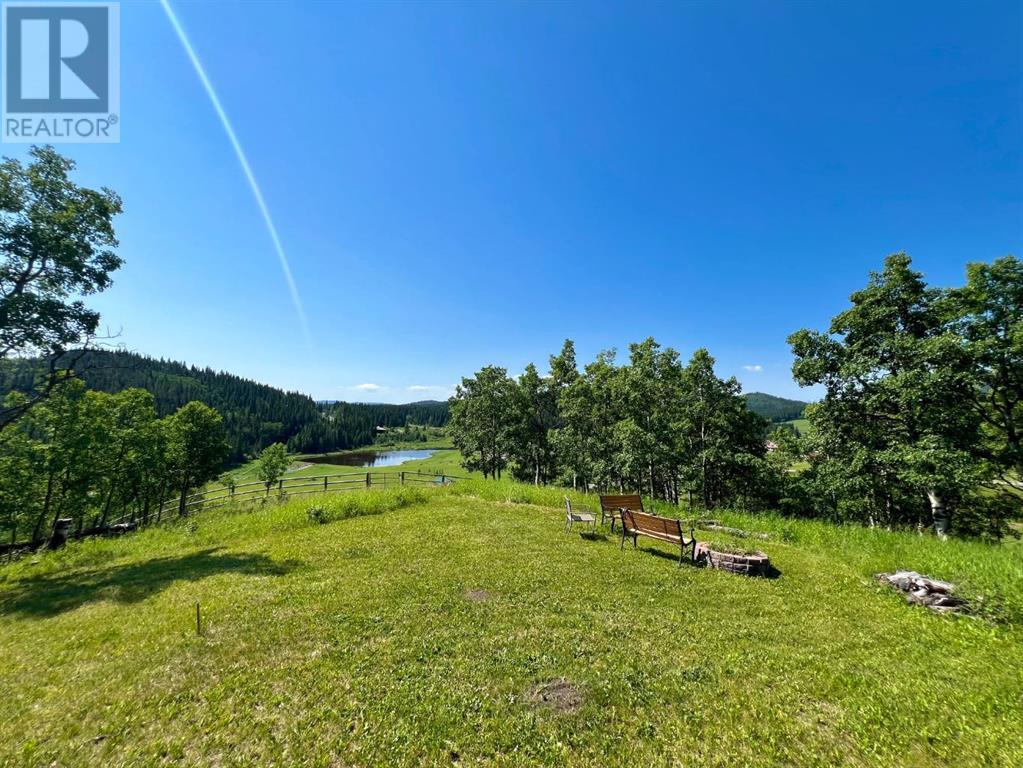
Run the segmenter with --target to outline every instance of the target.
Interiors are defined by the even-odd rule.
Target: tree
[[[48,367],[32,396],[0,411],[0,430],[9,425],[53,391],[67,368],[73,366],[76,357],[65,354],[69,349],[87,344],[97,331],[99,313],[86,307],[81,297],[105,290],[111,283],[111,274],[123,263],[113,250],[118,245],[111,220],[122,211],[120,198],[109,189],[94,190],[76,185],[68,176],[75,164],[49,147],[32,147],[29,165],[8,158],[0,166],[0,360],[17,356],[39,356],[48,360]]]
[[[39,502],[39,488],[41,477],[38,468],[44,461],[43,446],[21,430],[11,429],[0,432],[0,531],[9,532],[9,543],[13,546],[17,542],[20,531],[31,525],[36,516]]]
[[[471,378],[463,378],[451,402],[450,432],[455,446],[462,452],[464,468],[481,471],[485,477],[499,478],[508,461],[509,433],[514,417],[514,382],[508,377],[506,369],[488,365]]]
[[[958,337],[944,325],[939,292],[927,287],[904,253],[889,255],[881,273],[872,273],[867,287],[851,295],[852,306],[833,319],[827,333],[802,330],[788,338],[796,358],[792,373],[800,385],[822,384],[826,389],[825,399],[808,414],[815,431],[813,447],[830,466],[825,474],[838,484],[834,489],[836,504],[868,521],[917,522],[925,500],[936,532],[944,538],[950,528],[950,508],[965,501],[982,477],[976,454],[980,432],[976,410],[972,406],[975,392],[969,355]]]
[[[617,381],[619,370],[615,365],[615,350],[601,351],[592,363],[586,365],[582,373],[561,389],[558,399],[560,427],[552,438],[557,457],[564,471],[571,476],[573,487],[622,488],[623,481],[614,457],[613,430],[621,415],[620,390]]]
[[[103,499],[97,523],[101,528],[107,524],[112,509],[133,505],[135,511],[147,519],[150,505],[161,500],[165,478],[165,435],[159,425],[153,395],[146,390],[131,388],[113,395],[102,393],[91,393],[102,399],[102,406],[110,413],[110,449],[107,455],[108,462],[100,474],[105,478],[106,488],[102,491]]]
[[[265,485],[267,494],[269,494],[270,488],[282,478],[290,463],[285,446],[279,443],[273,443],[265,448],[261,453],[257,462],[257,474],[259,478]]]
[[[531,362],[518,380],[513,390],[513,423],[508,432],[508,453],[513,465],[513,472],[518,479],[527,480],[537,485],[551,481],[555,471],[553,451],[549,438],[549,432],[556,425],[557,411],[556,399],[549,380],[540,376],[535,366]]]
[[[85,526],[87,512],[97,496],[97,483],[107,465],[112,426],[102,398],[96,393],[88,392],[81,381],[70,379],[62,382],[40,406],[30,412],[24,424],[19,423],[16,428],[39,436],[44,446],[40,472],[44,490],[31,536],[33,542],[40,542],[48,525],[50,530],[60,517],[71,518],[76,531],[81,532]]]
[[[748,409],[739,384],[734,377],[727,380],[720,379],[714,372],[715,360],[706,349],[698,349],[683,372],[683,403],[677,429],[683,461],[683,476],[690,487],[696,490],[704,508],[713,508],[740,496],[745,500],[758,494],[758,474],[767,469],[762,460],[766,451],[763,438],[766,422]]]
[[[950,291],[946,305],[954,329],[961,337],[973,366],[976,379],[971,400],[982,423],[985,455],[999,468],[1004,487],[1009,472],[1023,477],[1023,262],[1008,255],[989,264],[973,263],[967,265],[967,282],[964,287]]]
[[[168,467],[169,475],[174,486],[179,493],[179,514],[184,515],[186,511],[186,498],[190,490],[215,477],[228,453],[228,447],[224,434],[222,417],[215,410],[196,400],[185,405],[175,413],[165,419]]]

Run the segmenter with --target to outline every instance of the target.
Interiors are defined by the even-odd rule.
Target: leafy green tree
[[[514,423],[515,393],[515,383],[509,378],[506,369],[488,365],[471,378],[463,378],[451,402],[450,432],[455,446],[461,451],[463,458],[462,464],[467,469],[481,471],[485,477],[499,478],[508,461],[509,435]]]
[[[767,461],[772,470],[781,478],[791,474],[794,465],[805,460],[805,450],[803,442],[798,433],[788,427],[775,427],[766,438],[773,448],[767,454]]]
[[[554,477],[555,463],[549,436],[550,431],[557,423],[557,407],[555,393],[551,385],[551,381],[540,376],[535,366],[531,362],[518,380],[513,390],[513,421],[508,433],[508,452],[513,472],[518,479],[530,481],[537,485],[548,482]]]
[[[40,356],[49,360],[49,366],[32,396],[0,411],[0,430],[17,420],[35,404],[50,394],[63,376],[57,363],[67,350],[87,343],[95,335],[100,314],[86,307],[81,297],[104,290],[111,284],[111,274],[123,263],[113,250],[118,245],[111,220],[121,211],[121,200],[109,189],[95,190],[76,185],[68,176],[75,164],[49,147],[32,147],[29,165],[8,158],[0,166],[0,360],[14,356]],[[62,368],[73,364],[73,359],[64,358]]]
[[[165,472],[165,436],[159,425],[153,394],[141,389],[127,389],[114,395],[90,393],[101,399],[101,407],[108,412],[110,423],[109,448],[101,475],[107,486],[102,491],[103,502],[98,514],[98,526],[106,526],[113,509],[122,509],[130,505],[134,507],[134,511],[148,518],[148,509],[156,494],[161,493]]]
[[[622,421],[616,427],[615,443],[620,471],[632,487],[645,489],[650,496],[664,498],[677,504],[679,488],[678,480],[682,458],[676,438],[685,399],[683,370],[678,353],[674,349],[661,347],[652,337],[631,346],[629,364],[621,370],[618,382]]]
[[[37,514],[41,476],[38,470],[44,460],[44,449],[41,443],[33,439],[21,429],[11,429],[0,432],[0,530],[9,531],[9,543],[13,546],[32,524]]]
[[[967,265],[967,281],[964,287],[950,291],[946,305],[954,329],[961,337],[973,365],[976,381],[971,400],[981,420],[984,438],[982,450],[1000,471],[1003,487],[1013,473],[1018,478],[1023,477],[1023,262],[1010,255],[990,263],[972,263]]]
[[[186,511],[186,499],[189,492],[215,476],[220,469],[229,449],[224,434],[222,417],[215,410],[200,402],[194,401],[185,405],[175,413],[164,420],[167,445],[168,472],[172,485],[179,492],[179,514],[184,515]]]
[[[682,474],[689,488],[695,489],[704,509],[719,506],[740,495],[746,500],[757,495],[758,475],[766,469],[762,459],[766,451],[763,438],[766,422],[748,409],[739,384],[735,377],[723,381],[714,372],[714,359],[706,349],[698,349],[683,372],[683,403],[677,429],[683,461]]]
[[[550,356],[549,360],[550,378],[550,386],[555,392],[559,393],[579,378],[574,342],[570,339],[566,339],[559,354]]]
[[[23,427],[31,434],[39,435],[44,446],[43,459],[40,469],[44,482],[43,496],[31,538],[33,542],[41,541],[45,531],[52,528],[58,518],[71,518],[76,531],[81,532],[86,524],[87,514],[97,495],[97,484],[106,465],[112,432],[111,422],[98,393],[88,392],[80,380],[64,380],[39,407],[31,411]]]
[[[621,389],[618,383],[619,370],[615,365],[615,350],[602,352],[561,390],[558,397],[560,427],[552,439],[563,472],[572,478],[573,487],[610,489],[623,487],[623,482],[615,457],[614,427],[621,417]]]
[[[279,443],[273,443],[265,448],[261,453],[257,462],[257,474],[259,478],[265,485],[267,494],[269,494],[270,488],[282,478],[290,463],[285,446]]]
[[[789,338],[795,357],[793,376],[802,385],[822,384],[826,390],[824,401],[807,413],[815,430],[814,446],[823,461],[831,464],[826,474],[835,482],[834,499],[861,519],[891,522],[919,522],[922,509],[929,507],[933,526],[940,537],[948,534],[951,507],[963,502],[982,477],[975,450],[980,436],[970,358],[959,338],[943,323],[939,292],[926,286],[920,274],[912,270],[909,257],[900,253],[887,257],[882,273],[872,273],[867,287],[851,295],[852,306],[834,318],[826,334],[802,329]]]

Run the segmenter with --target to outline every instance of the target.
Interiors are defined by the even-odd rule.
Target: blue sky
[[[1019,3],[379,3],[176,2],[174,6],[233,123],[280,233],[311,328],[312,346],[307,346],[264,223],[219,120],[159,4],[123,2],[121,14],[121,144],[57,146],[78,161],[80,182],[116,188],[126,200],[119,227],[125,264],[111,289],[93,301],[128,349],[227,370],[319,398],[397,401],[445,396],[458,379],[491,362],[518,373],[529,360],[544,363],[567,336],[576,341],[580,359],[651,336],[687,355],[708,346],[722,375],[737,375],[747,389],[798,397],[785,336],[800,327],[822,328],[888,253],[905,249],[936,285],[960,282],[965,263],[1023,251],[1023,62]]]

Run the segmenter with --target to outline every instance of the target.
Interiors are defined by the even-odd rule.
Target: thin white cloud
[[[445,387],[442,385],[412,385],[405,388],[406,392],[428,393],[428,394],[446,397],[454,393],[454,387]]]
[[[762,364],[753,364],[747,365],[742,366],[744,370],[751,372],[762,372],[763,368]]]
[[[374,383],[362,383],[351,388],[362,391],[374,392],[380,390],[382,386]]]

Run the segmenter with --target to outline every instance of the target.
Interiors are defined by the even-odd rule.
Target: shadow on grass
[[[679,556],[678,551],[671,552],[648,546],[647,548],[639,545],[635,550],[645,555],[648,554],[670,561],[678,565],[679,563]],[[692,560],[687,549],[682,559],[682,564],[686,566],[691,566],[695,567],[696,565]],[[626,551],[632,547],[628,540],[625,546]]]
[[[161,558],[113,567],[67,573],[48,573],[21,579],[0,598],[0,614],[16,614],[35,617],[50,617],[102,598],[126,604],[136,603],[180,580],[196,581],[220,573],[239,573],[247,575],[283,575],[294,569],[296,562],[276,562],[263,555],[239,554],[221,554],[219,548],[212,548],[185,555]]]

